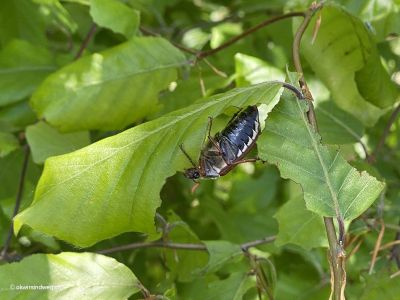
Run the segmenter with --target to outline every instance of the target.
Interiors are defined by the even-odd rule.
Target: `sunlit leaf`
[[[86,146],[90,143],[88,132],[61,133],[44,122],[40,122],[38,123],[27,127],[26,132],[26,137],[31,149],[34,162],[40,164],[44,162],[48,157],[68,153]]]
[[[280,85],[275,83],[266,83],[245,88],[234,89],[224,94],[220,94],[150,122],[135,127],[117,135],[100,141],[72,153],[47,159],[42,176],[36,190],[34,202],[30,208],[20,213],[15,219],[16,232],[24,223],[37,230],[80,246],[89,246],[101,240],[129,231],[134,231],[155,234],[153,220],[156,208],[160,205],[159,192],[166,178],[190,165],[178,146],[183,142],[188,153],[196,159],[199,153],[207,125],[208,116],[217,116],[230,106],[244,106],[257,103],[266,103],[269,111],[274,107],[279,99]]]
[[[40,117],[44,117],[50,124],[62,131],[76,131],[88,129],[120,129],[144,117],[155,110],[157,106],[157,94],[172,81],[176,79],[177,69],[185,63],[185,56],[165,40],[161,38],[145,37],[138,37],[113,48],[82,58],[59,70],[47,78],[34,94],[31,100],[31,104]]]
[[[55,255],[51,254],[36,254],[26,258],[23,261],[0,266],[0,294],[3,299],[49,299],[126,299],[131,295],[139,291],[139,283],[135,276],[129,268],[119,263],[114,259],[101,255],[89,253],[79,253],[66,252]]]

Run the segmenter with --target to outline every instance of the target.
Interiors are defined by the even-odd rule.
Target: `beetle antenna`
[[[200,182],[193,181],[195,182],[195,183],[191,189],[191,193],[194,194],[194,193],[200,185]]]
[[[183,146],[183,144],[180,144],[179,147],[184,154],[193,166],[193,167],[197,168],[197,167],[193,160],[192,159],[184,149]]]

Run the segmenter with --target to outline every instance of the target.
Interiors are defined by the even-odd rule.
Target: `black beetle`
[[[225,175],[237,165],[246,162],[253,162],[259,160],[258,158],[243,159],[248,152],[255,146],[257,138],[261,132],[259,118],[259,112],[257,106],[249,106],[238,113],[230,120],[225,129],[218,133],[212,138],[210,134],[212,123],[212,117],[209,118],[208,137],[208,142],[201,151],[198,167],[186,152],[180,144],[180,148],[192,164],[193,168],[186,169],[184,175],[188,178],[194,180],[201,178],[209,178],[214,179]]]

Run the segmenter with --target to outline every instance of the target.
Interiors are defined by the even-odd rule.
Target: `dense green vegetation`
[[[0,299],[182,299],[186,300],[315,299],[398,299],[400,292],[400,72],[400,1],[345,0],[320,3],[292,0],[288,1],[90,0],[5,0],[0,6]],[[180,148],[181,143],[196,163],[206,138],[209,117],[213,118],[212,134],[221,131],[238,110],[249,105],[258,105],[262,130],[256,146],[247,156],[261,158],[264,162],[240,164],[226,175],[215,180],[203,180],[195,191],[192,182],[183,176],[184,169],[192,167]],[[282,87],[282,80],[291,84],[303,98]]]

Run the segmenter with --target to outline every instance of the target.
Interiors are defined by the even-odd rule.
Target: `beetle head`
[[[200,172],[198,168],[188,168],[190,169],[186,169],[184,175],[186,178],[194,180],[199,179],[201,176]]]

